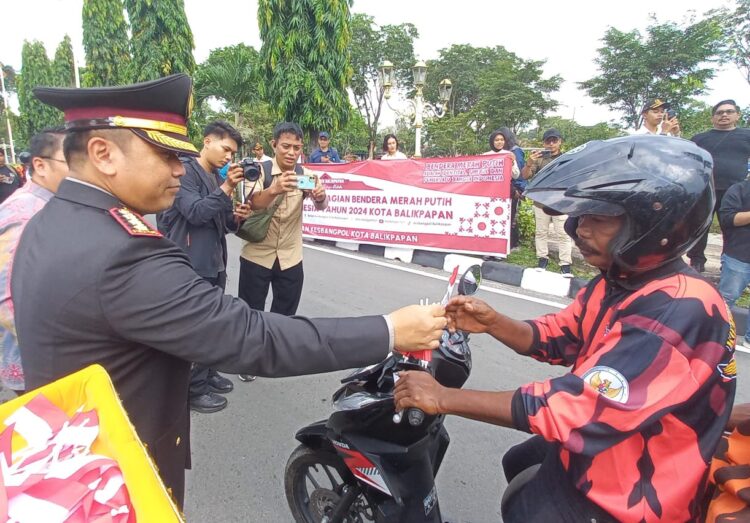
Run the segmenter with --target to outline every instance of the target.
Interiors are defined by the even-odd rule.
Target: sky
[[[525,59],[545,60],[545,75],[561,74],[565,81],[553,98],[561,102],[557,114],[585,125],[618,119],[622,116],[594,103],[576,84],[597,75],[594,59],[605,31],[612,26],[624,31],[636,29],[643,32],[652,21],[653,14],[659,22],[671,21],[683,22],[692,14],[701,15],[709,9],[733,5],[729,0],[632,0],[622,3],[618,2],[570,0],[566,2],[534,0],[503,2],[496,0],[354,0],[352,11],[371,15],[379,25],[412,22],[421,34],[414,44],[417,58],[426,61],[438,57],[439,50],[455,44],[467,44],[477,47],[492,47],[501,45]],[[0,61],[20,69],[23,40],[42,40],[50,57],[66,33],[72,38],[78,63],[83,64],[81,17],[82,0],[0,0]],[[242,42],[259,49],[261,44],[257,24],[257,0],[185,0],[185,8],[195,40],[195,57],[198,62],[203,61],[212,49]],[[716,78],[709,83],[710,90],[702,99],[711,105],[722,99],[733,98],[743,107],[750,105],[750,86],[734,66],[728,65],[717,70]],[[384,114],[385,124],[392,120],[394,115]],[[428,69],[427,82],[440,80],[430,77]]]

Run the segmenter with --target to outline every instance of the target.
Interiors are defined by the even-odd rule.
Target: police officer
[[[190,465],[188,390],[190,360],[228,372],[274,377],[318,373],[359,366],[379,361],[395,346],[404,351],[435,346],[445,322],[443,307],[408,306],[386,316],[326,319],[291,318],[256,311],[197,276],[184,252],[144,221],[139,214],[161,212],[172,204],[185,170],[177,155],[198,153],[188,140],[186,125],[191,103],[191,79],[184,74],[124,87],[80,89],[40,88],[34,92],[41,101],[64,111],[67,132],[63,151],[70,167],[70,177],[60,185],[58,193],[28,225],[16,253],[25,261],[11,275],[17,328],[29,390],[97,362],[107,370],[139,436],[147,446],[167,487],[181,507],[184,494],[184,469]]]

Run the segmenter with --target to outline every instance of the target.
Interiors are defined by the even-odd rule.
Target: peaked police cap
[[[179,153],[197,156],[198,152],[188,138],[187,123],[192,107],[192,79],[186,74],[176,74],[155,80],[123,86],[86,88],[64,88],[38,87],[32,91],[39,100],[64,112],[66,131],[81,131],[97,129],[129,129],[154,146]]]

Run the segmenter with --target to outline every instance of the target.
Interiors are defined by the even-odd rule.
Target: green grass
[[[519,247],[510,252],[507,257],[506,262],[528,268],[532,268],[537,267],[538,261],[534,247],[531,245],[522,243]],[[573,258],[572,272],[577,277],[588,279],[592,278],[599,274],[599,270],[584,262]],[[554,272],[559,272],[559,264],[554,258],[550,258],[547,270]]]
[[[742,296],[737,300],[736,305],[737,306],[743,308],[750,308],[750,292],[746,289]]]
[[[712,233],[720,234],[722,233],[718,219],[717,215],[715,213],[713,219],[709,232]]]

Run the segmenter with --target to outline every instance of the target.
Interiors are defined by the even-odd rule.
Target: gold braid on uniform
[[[171,147],[197,152],[197,150],[191,143],[175,139],[158,131],[146,130],[144,128],[144,131],[150,139],[161,144]]]

